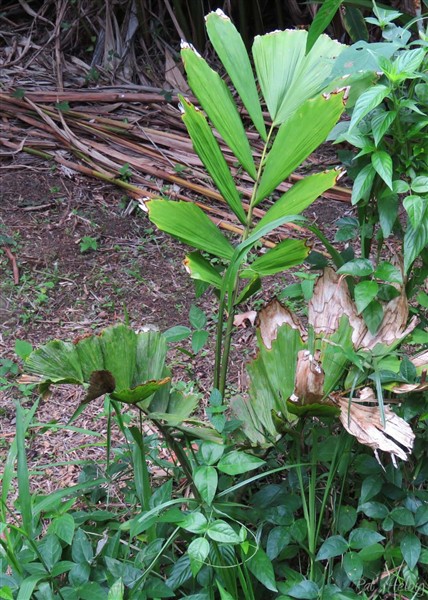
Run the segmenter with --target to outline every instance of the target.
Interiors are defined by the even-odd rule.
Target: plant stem
[[[167,430],[167,427],[163,426],[159,421],[153,419],[153,422],[162,434],[169,448],[172,449],[176,456],[191,488],[195,499],[202,503],[202,500],[193,480],[192,467],[186,454],[181,446]]]
[[[223,332],[223,317],[225,309],[225,295],[221,294],[218,312],[218,318],[216,332],[215,364],[214,369],[214,388],[219,389],[219,385],[221,370],[222,354]]]
[[[224,314],[226,306],[226,292],[221,295],[220,300],[218,317],[216,345],[216,357],[214,377],[214,387],[219,389],[224,402],[224,395],[228,370],[234,317],[235,315],[235,304],[238,296],[239,288],[239,270],[233,283],[232,297],[228,303],[228,314],[225,333],[223,337],[223,328]],[[264,145],[248,209],[246,224],[241,237],[241,242],[245,241],[248,237],[253,226],[253,213],[256,203],[256,197],[263,170],[264,164],[274,127],[275,126],[271,125],[266,141]]]

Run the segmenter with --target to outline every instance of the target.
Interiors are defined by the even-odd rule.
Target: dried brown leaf
[[[320,401],[323,398],[324,372],[318,360],[307,350],[300,350],[298,354],[295,378],[295,383],[294,396],[298,399],[301,404],[309,404]]]
[[[257,311],[248,311],[244,313],[240,313],[235,315],[233,323],[235,327],[241,327],[245,328],[250,325],[254,325],[255,321],[257,317]]]
[[[374,450],[377,458],[377,451],[381,450],[390,454],[394,464],[396,464],[396,457],[406,461],[408,454],[412,451],[415,436],[409,424],[391,410],[389,406],[384,406],[385,418],[385,428],[381,423],[381,414],[373,391],[369,388],[364,388],[359,399],[353,399],[349,407],[348,399],[339,397],[335,399],[341,410],[340,419],[345,429],[361,443],[370,447]],[[360,403],[364,401],[375,404],[370,406]]]
[[[418,319],[416,316],[412,318],[408,325],[407,324],[409,310],[407,298],[404,287],[401,287],[401,295],[393,299],[384,306],[384,318],[377,332],[373,334],[368,330],[359,343],[360,347],[368,350],[372,349],[379,343],[389,346],[411,333],[418,323]]]
[[[170,84],[172,88],[186,94],[190,91],[190,89],[178,65],[175,61],[170,51],[165,47],[165,80]]]
[[[340,278],[332,268],[327,267],[322,275],[315,284],[313,296],[309,302],[308,309],[309,322],[314,328],[315,333],[321,333],[329,335],[333,333],[338,329],[340,319],[343,315],[347,316],[353,329],[352,340],[356,348],[359,340],[365,335],[367,329],[363,320],[357,314],[357,310],[354,303],[351,298],[347,284],[344,278]]]
[[[426,368],[428,369],[428,350],[426,350],[410,359],[411,361],[417,368],[421,367]]]
[[[291,327],[298,330],[304,340],[308,337],[304,327],[297,316],[286,308],[278,300],[273,299],[258,313],[258,323],[262,340],[265,346],[270,349],[277,336],[277,329],[282,325],[286,323]]]

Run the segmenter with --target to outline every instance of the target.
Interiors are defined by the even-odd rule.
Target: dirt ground
[[[21,154],[0,164],[0,281],[0,368],[8,358],[20,364],[14,352],[15,340],[25,340],[37,346],[52,338],[71,339],[86,333],[96,331],[123,319],[126,311],[134,328],[155,327],[163,330],[176,325],[189,325],[188,314],[192,303],[198,304],[208,316],[208,329],[213,331],[216,302],[212,292],[195,301],[194,287],[182,264],[185,248],[153,227],[143,212],[136,208],[131,212],[132,203],[118,188],[78,175],[71,178],[51,168],[42,160]],[[74,425],[101,434],[101,448],[99,437],[91,438],[75,431],[45,429],[42,424],[66,424],[81,399],[81,391],[68,387],[58,390],[41,404],[36,415],[39,425],[33,428],[29,441],[29,457],[33,486],[46,492],[76,481],[81,468],[79,461],[97,459],[104,453],[106,421],[102,415],[102,400],[91,403]],[[170,359],[176,380],[195,381],[203,395],[210,387],[213,360],[212,342],[194,360],[181,350],[172,350]],[[0,392],[0,455],[4,458],[15,433],[15,401],[20,395],[14,386]],[[236,332],[232,356],[231,393],[241,391],[245,361],[253,350],[253,330]],[[320,225],[331,222],[347,212],[348,206],[338,202],[320,200],[311,207],[309,217],[315,215]],[[263,290],[251,303],[258,308],[289,281],[289,276],[278,276],[269,281]],[[18,268],[18,280],[14,283],[13,260]],[[22,399],[28,408],[35,399],[31,397]],[[12,381],[11,374],[5,373],[6,380]]]

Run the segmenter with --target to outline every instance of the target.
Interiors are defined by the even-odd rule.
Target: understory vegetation
[[[344,45],[322,33],[341,2],[326,1],[309,30],[280,30],[256,37],[249,52],[233,21],[219,10],[206,16],[206,34],[216,54],[217,70],[191,45],[183,42],[181,56],[193,100],[180,95],[181,116],[196,152],[238,227],[225,234],[196,203],[161,196],[139,201],[152,225],[183,243],[184,267],[194,282],[196,300],[211,289],[218,301],[215,332],[208,331],[205,312],[192,304],[189,327],[176,327],[166,331],[134,331],[125,321],[72,341],[52,340],[34,350],[25,340],[15,344],[22,370],[16,384],[23,401],[16,400],[16,433],[3,468],[0,510],[0,599],[122,600],[184,598],[191,600],[316,600],[423,598],[428,596],[428,318],[428,143],[427,39],[419,20],[402,26],[399,12],[375,5],[365,23],[377,28],[379,41]],[[47,402],[56,385],[80,385],[86,394],[67,425],[47,424],[45,428],[77,430],[75,422],[90,402],[98,402],[107,422],[104,460],[84,463],[76,484],[45,495],[32,493],[25,441],[41,402]],[[334,239],[302,213],[346,174],[352,179],[352,216],[342,217]],[[175,381],[167,351],[190,335],[193,361],[206,343],[214,349],[211,388],[204,397],[196,381]],[[230,353],[235,329],[251,321],[257,328],[257,354],[245,366],[248,385],[239,395],[230,386]],[[305,310],[300,312],[274,298],[257,312],[252,303],[265,278],[286,272],[298,273],[300,279],[280,294]],[[296,182],[278,190],[328,138],[337,148],[342,167],[299,177]],[[17,376],[17,362],[9,361],[0,377],[4,389]],[[80,252],[97,251],[97,240],[87,236],[81,240]],[[249,199],[241,196],[240,182],[252,185]],[[267,239],[274,231],[281,241],[274,245]]]

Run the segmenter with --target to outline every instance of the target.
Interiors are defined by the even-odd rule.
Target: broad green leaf
[[[168,343],[171,343],[181,341],[187,338],[191,335],[192,331],[189,327],[185,326],[175,326],[170,328],[163,333]]]
[[[13,593],[11,587],[4,585],[2,585],[0,589],[0,598],[3,600],[13,600]],[[4,577],[3,582],[4,583],[5,582],[5,578]]]
[[[374,281],[362,281],[356,285],[354,291],[355,297],[355,301],[357,308],[359,314],[365,309],[376,296],[378,292],[379,288],[378,284]]]
[[[420,505],[417,509],[415,515],[415,525],[418,527],[422,526],[428,523],[428,504],[427,503]]]
[[[47,575],[42,575],[36,574],[38,575],[32,575],[24,579],[20,582],[18,595],[16,596],[17,600],[30,600],[33,596],[33,592],[39,582],[45,579]]]
[[[133,377],[135,371],[136,359],[137,337],[136,333],[130,328],[122,324],[114,327],[105,328],[99,337],[99,340],[104,360],[102,369],[111,372],[114,378],[116,386],[116,390],[123,390],[133,385],[142,383],[142,380],[134,382]],[[77,345],[81,362],[84,364],[84,359],[79,350],[79,344]],[[96,342],[96,337],[93,335],[93,341]]]
[[[210,262],[203,257],[198,250],[187,255],[184,261],[184,265],[186,270],[192,279],[199,280],[206,282],[218,289],[220,289],[222,284],[222,279],[220,273],[212,266]]]
[[[380,55],[387,57],[391,57],[398,48],[397,44],[390,43],[386,44],[381,42],[376,44],[372,42],[368,43],[363,40],[359,40],[351,46],[344,49],[338,57],[333,65],[332,74],[337,77],[343,76],[351,73],[365,72],[370,71],[375,72],[379,70],[378,57]]]
[[[342,535],[346,533],[351,530],[355,523],[357,519],[357,513],[356,509],[352,506],[348,505],[340,505],[339,512],[337,520],[337,527],[340,534]]]
[[[235,396],[230,399],[230,407],[233,414],[241,423],[241,427],[246,436],[252,443],[261,445],[262,446],[267,444],[268,440],[263,432],[263,425],[252,405],[252,402],[247,397]],[[275,432],[275,430],[270,413],[269,415],[271,426]]]
[[[392,190],[392,184],[393,166],[391,156],[384,151],[376,151],[371,156],[371,161],[374,168],[378,174],[388,187]]]
[[[306,54],[310,51],[316,41],[329,25],[337,11],[342,4],[342,0],[325,0],[318,11],[316,13],[313,19],[308,32],[306,44]]]
[[[124,584],[121,577],[119,579],[115,581],[113,585],[111,587],[108,593],[107,600],[123,600],[125,589]]]
[[[377,495],[380,491],[383,485],[383,480],[376,476],[368,476],[363,480],[361,488],[359,501],[362,503],[367,502]]]
[[[157,409],[156,404],[156,394],[150,405],[148,414],[149,418],[165,420],[171,426],[177,426],[187,419],[195,409],[199,401],[198,394],[190,392],[173,391],[168,394],[168,403],[165,412],[152,412]]]
[[[195,538],[190,544],[188,548],[188,554],[193,560],[197,560],[203,562],[207,557],[209,553],[210,545],[207,539],[202,537],[198,538]]]
[[[162,380],[155,380],[146,382],[133,388],[128,388],[120,390],[116,390],[110,394],[111,398],[127,404],[135,404],[146,401],[149,398],[163,386],[170,382],[170,377],[167,377]]]
[[[359,231],[359,227],[357,218],[352,217],[343,217],[336,222],[338,229],[335,235],[334,241],[344,242],[353,239],[358,235]]]
[[[310,404],[301,405],[287,399],[287,408],[290,413],[299,417],[327,417],[338,416],[340,413],[340,409],[336,406],[331,404],[314,402]]]
[[[292,598],[306,600],[315,600],[319,598],[320,590],[318,586],[315,582],[311,581],[305,579],[297,583],[287,590],[287,595]]]
[[[253,261],[249,267],[242,272],[241,277],[250,277],[252,273],[256,273],[261,276],[271,275],[285,270],[302,263],[309,254],[310,249],[305,241],[301,240],[285,239],[277,244],[277,245]]]
[[[410,569],[414,568],[418,562],[421,552],[421,542],[419,538],[413,533],[407,533],[402,539],[400,543],[400,548],[402,552],[403,557],[407,564]]]
[[[290,532],[290,528],[287,526],[277,526],[272,529],[269,533],[266,546],[266,553],[270,560],[272,561],[279,556],[282,551],[290,542],[291,537]]]
[[[398,179],[393,181],[393,191],[397,194],[403,194],[407,193],[410,189],[410,186],[408,182],[400,179]]]
[[[206,18],[206,28],[211,42],[251,118],[262,139],[266,141],[266,129],[254,76],[249,58],[241,36],[229,18],[222,11],[218,10],[208,14]]]
[[[274,191],[278,185],[286,179],[320,144],[324,142],[328,134],[336,123],[344,109],[343,92],[330,94],[326,97],[322,96],[307,100],[296,109],[279,128],[272,147],[268,154],[256,197],[256,205]],[[315,128],[312,123],[318,123]]]
[[[93,372],[105,370],[104,356],[101,342],[99,336],[90,336],[88,337],[83,337],[75,346],[82,370],[84,382],[88,382]],[[117,331],[114,335],[120,335]],[[133,339],[131,343],[135,343]]]
[[[392,231],[398,215],[398,197],[397,193],[392,193],[388,190],[385,190],[384,193],[380,194],[378,198],[378,204],[379,220],[384,238],[388,238]]]
[[[194,483],[200,494],[203,501],[210,505],[214,498],[217,490],[218,478],[217,470],[212,466],[201,466],[196,468],[193,475]]]
[[[319,550],[316,556],[316,560],[324,560],[338,556],[342,555],[348,548],[348,544],[346,540],[340,535],[336,535],[328,538],[324,541]]]
[[[75,527],[75,523],[73,518],[68,512],[54,518],[48,528],[48,533],[52,533],[56,535],[59,539],[63,540],[67,544],[71,546],[74,535]]]
[[[213,540],[218,542],[232,544],[237,544],[241,542],[241,538],[229,524],[225,521],[220,519],[212,522],[209,525],[206,532],[209,537]]]
[[[372,186],[376,172],[371,163],[363,167],[356,177],[354,183],[352,190],[352,194],[351,199],[353,205],[357,203],[361,200],[367,201],[369,199]]]
[[[177,202],[158,199],[147,202],[150,219],[157,227],[188,245],[216,256],[230,260],[234,251],[233,247],[214,224],[198,206],[189,202]]]
[[[344,314],[340,319],[338,328],[333,334],[329,336],[329,340],[321,342],[321,354],[320,359],[325,375],[323,389],[325,395],[330,394],[336,387],[340,379],[342,378],[349,363],[348,354],[353,351],[352,336],[353,330],[347,317]],[[332,406],[323,405],[331,410]]]
[[[404,267],[405,273],[408,273],[413,263],[420,254],[424,248],[426,248],[428,244],[428,205],[425,212],[425,213],[420,223],[416,228],[409,222],[404,238],[403,248],[404,250]]]
[[[246,221],[246,215],[241,203],[240,197],[232,176],[223,154],[205,117],[202,112],[197,109],[188,101],[180,96],[181,102],[184,110],[183,119],[192,141],[194,148],[220,192],[230,207],[243,225]]]
[[[390,516],[394,521],[396,523],[403,526],[414,526],[415,522],[413,513],[407,508],[403,507],[396,507],[390,512]]]
[[[358,98],[353,111],[349,129],[351,130],[372,110],[381,103],[390,92],[390,88],[384,85],[376,85],[365,92]]]
[[[170,598],[177,598],[171,587],[168,585],[161,579],[153,577],[148,577],[144,586],[144,597],[153,599]],[[85,598],[82,600],[92,600],[92,598]],[[133,584],[130,582],[131,586]]]
[[[163,379],[168,373],[165,372],[165,364],[167,349],[167,342],[163,335],[157,331],[149,331],[147,332],[142,332],[137,335],[137,339],[135,365],[135,371],[132,378],[132,384],[133,386],[152,379]]]
[[[271,206],[256,226],[253,231],[257,231],[268,223],[272,222],[281,217],[288,215],[298,215],[315,201],[321,195],[336,184],[338,175],[337,171],[331,170],[321,173],[308,176],[296,183]]]
[[[428,206],[428,201],[420,196],[414,195],[409,195],[403,200],[403,205],[408,215],[411,224],[413,228],[417,228],[425,216]]]
[[[205,330],[195,330],[192,335],[191,341],[192,353],[196,354],[203,348],[207,341],[209,336],[209,332]]]
[[[248,272],[250,279],[249,283],[242,288],[235,302],[235,306],[239,306],[239,305],[247,300],[261,289],[261,280],[259,276],[251,272]],[[240,277],[245,278],[246,274],[244,271],[240,273]]]
[[[16,339],[15,342],[15,352],[22,360],[26,360],[33,350],[33,349],[32,345],[28,342],[24,340]]]
[[[260,467],[265,464],[265,461],[253,455],[240,451],[235,450],[223,455],[217,466],[220,471],[229,475],[238,475]]]
[[[365,562],[375,561],[382,557],[385,551],[385,549],[380,543],[376,543],[368,546],[364,546],[362,550],[359,553],[360,558]]]
[[[302,103],[320,93],[326,86],[325,81],[330,76],[335,59],[345,47],[326,36],[321,34],[309,53],[305,55],[307,38],[307,31],[288,30],[272,32],[262,36],[256,36],[253,45],[252,50],[259,83],[274,125],[279,125],[283,123],[299,108]]]
[[[209,541],[206,538],[200,537],[192,540],[187,550],[190,560],[193,576],[195,577],[199,571],[207,557],[209,553],[210,547]]]
[[[382,305],[378,301],[374,300],[363,310],[362,314],[365,322],[371,334],[375,334],[379,328],[383,320],[383,314],[384,316]]]
[[[74,537],[72,548],[72,558],[74,562],[79,563],[91,563],[94,556],[93,550],[91,545],[87,536],[83,530],[78,528]]]
[[[420,66],[426,55],[426,48],[416,48],[418,49],[406,50],[400,52],[394,62],[397,72],[402,74],[407,77],[413,74],[413,72],[418,70]]]
[[[387,132],[394,121],[397,115],[397,111],[381,111],[372,118],[371,124],[374,141],[377,147],[383,137]]]
[[[373,277],[386,281],[394,283],[403,283],[403,280],[401,272],[398,268],[389,262],[383,260],[377,267],[373,274]]]
[[[374,501],[370,501],[362,504],[358,508],[358,510],[364,513],[367,517],[377,519],[382,519],[386,517],[389,513],[388,508],[383,504],[379,502]]]
[[[202,513],[198,512],[194,512],[185,516],[179,524],[182,528],[190,532],[202,534],[206,531],[208,523],[206,517]]]
[[[147,510],[152,509],[167,502],[171,500],[172,494],[172,479],[168,479],[165,483],[155,488],[153,492],[150,490],[146,492],[143,489],[142,492],[146,494],[147,501],[146,502],[147,506]],[[142,443],[143,439],[141,433],[138,428],[134,426],[130,430],[134,438],[138,445],[138,450],[144,450],[144,447]],[[140,494],[141,496],[144,494]]]
[[[216,578],[215,582],[220,593],[220,600],[235,600],[235,599],[221,584],[217,578]],[[205,595],[204,598],[195,598],[195,600],[205,600]]]
[[[361,527],[356,529],[352,530],[349,536],[349,546],[355,550],[359,550],[371,545],[379,542],[385,539],[386,537],[373,530]]]
[[[205,60],[192,48],[188,46],[183,46],[181,53],[189,84],[214,126],[232,151],[243,167],[252,178],[256,180],[256,171],[248,139],[236,106],[230,91],[217,72],[211,69]]]
[[[81,366],[76,348],[74,344],[57,340],[52,340],[40,348],[33,351],[25,361],[26,370],[43,377],[53,382],[58,382],[83,383],[84,380]]]
[[[343,12],[341,16],[343,21],[344,26],[348,34],[353,42],[360,40],[368,41],[369,36],[366,24],[361,10],[347,4],[347,5],[343,7]]]
[[[247,560],[246,565],[250,572],[268,589],[274,592],[277,592],[277,590],[273,565],[271,561],[260,546],[252,557]]]
[[[192,572],[190,564],[190,558],[187,554],[183,554],[173,565],[171,571],[166,583],[170,588],[174,590],[179,587],[188,580],[192,578]],[[158,598],[155,595],[154,598]]]
[[[361,558],[358,553],[352,551],[345,554],[343,558],[343,567],[345,572],[347,576],[352,582],[357,583],[359,582],[362,576],[363,570],[363,562]]]
[[[57,536],[53,534],[47,534],[41,541],[37,543],[37,547],[40,554],[47,569],[51,571],[54,565],[60,560],[62,552],[62,547],[59,541]]]
[[[258,346],[259,351],[256,359],[247,364],[247,369],[250,381],[248,408],[252,417],[249,431],[253,428],[262,434],[265,430],[269,433],[271,438],[275,439],[278,433],[272,419],[272,412],[281,413],[282,417],[288,420],[294,419],[289,413],[286,402],[293,392],[298,352],[305,347],[299,331],[284,324],[277,329],[277,338],[272,343],[271,349],[266,348],[259,337]],[[288,357],[287,361],[283,362],[284,355]],[[243,427],[245,429],[245,421]]]
[[[208,442],[202,442],[199,451],[203,460],[205,464],[210,466],[215,464],[221,457],[224,453],[225,449],[224,445],[220,443]]]
[[[189,320],[191,325],[196,329],[202,329],[206,326],[207,320],[206,314],[199,307],[194,304],[192,304],[190,308],[189,315]]]
[[[412,191],[418,194],[424,194],[428,193],[428,175],[426,176],[418,176],[413,179],[411,183],[411,187]]]
[[[344,264],[337,272],[340,274],[348,274],[357,277],[361,277],[369,275],[374,272],[373,266],[370,260],[361,258],[359,259],[355,259]]]

